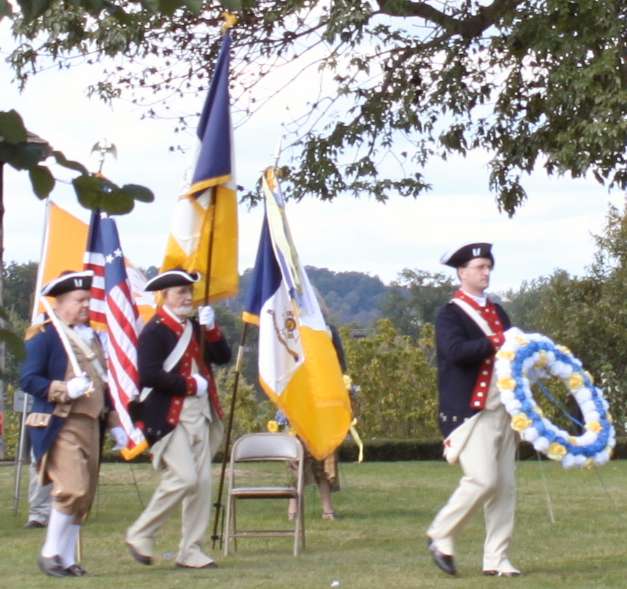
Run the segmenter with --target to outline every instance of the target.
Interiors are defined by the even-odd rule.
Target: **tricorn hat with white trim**
[[[494,258],[491,250],[493,244],[484,242],[475,242],[466,244],[452,249],[447,252],[441,257],[440,262],[454,268],[458,268],[475,258],[486,258],[491,260],[494,266]]]
[[[184,286],[196,283],[200,280],[201,276],[198,272],[192,272],[190,273],[180,268],[176,268],[161,273],[148,281],[143,289],[146,291],[158,291],[177,286]]]
[[[69,271],[65,271],[58,277],[46,284],[42,289],[41,293],[42,295],[55,297],[65,293],[77,290],[90,290],[92,285],[93,271],[88,270],[79,272]]]

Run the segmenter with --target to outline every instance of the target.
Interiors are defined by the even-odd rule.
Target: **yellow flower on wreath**
[[[500,389],[511,391],[515,389],[516,385],[516,381],[510,377],[502,377],[497,382],[497,387]]]
[[[568,388],[571,390],[576,390],[582,387],[584,383],[583,376],[579,373],[574,373],[569,377],[568,382]]]
[[[518,432],[521,432],[528,428],[534,422],[530,419],[524,414],[518,414],[513,416],[511,422],[511,428]]]
[[[560,443],[554,442],[548,447],[547,455],[550,459],[560,461],[563,459],[567,452],[566,448]]]
[[[279,430],[279,425],[277,421],[275,420],[269,420],[267,423],[267,431],[271,433],[277,433]]]
[[[497,359],[502,360],[512,361],[515,357],[515,352],[510,350],[499,350],[496,355]]]
[[[550,363],[550,359],[547,353],[543,351],[540,351],[536,362],[535,365],[540,368],[546,368],[549,364]]]
[[[597,421],[594,421],[587,424],[586,425],[586,429],[591,432],[597,433],[601,432],[602,428],[601,424]]]

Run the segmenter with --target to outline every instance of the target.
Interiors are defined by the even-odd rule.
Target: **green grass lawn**
[[[27,503],[24,498],[17,518],[12,510],[14,468],[0,466],[0,588],[77,587],[116,589],[156,589],[209,587],[242,588],[328,588],[336,579],[342,589],[465,588],[503,587],[530,588],[627,588],[627,461],[615,461],[597,471],[565,471],[554,463],[523,462],[519,466],[517,526],[510,560],[527,574],[522,578],[484,578],[480,573],[483,532],[482,517],[478,513],[457,543],[459,577],[449,578],[435,568],[425,548],[425,529],[456,484],[460,471],[443,463],[419,462],[341,464],[342,491],[335,495],[335,506],[341,518],[335,521],[321,521],[319,503],[313,487],[307,489],[306,504],[307,550],[298,558],[292,557],[290,539],[260,539],[240,540],[238,552],[224,559],[218,550],[211,552],[220,564],[218,570],[188,571],[173,568],[178,541],[179,521],[176,515],[161,532],[157,547],[159,557],[152,567],[139,566],[129,557],[123,540],[125,530],[141,510],[140,497],[145,503],[158,479],[149,465],[103,464],[97,502],[83,534],[84,555],[83,563],[89,572],[88,578],[47,578],[37,570],[36,557],[44,536],[43,530],[23,530]],[[264,501],[244,504],[238,519],[241,524],[285,526],[286,503]],[[548,488],[554,506],[555,524],[549,521],[543,478]],[[138,481],[139,495],[133,481]]]

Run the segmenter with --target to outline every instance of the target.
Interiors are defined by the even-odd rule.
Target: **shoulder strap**
[[[482,330],[486,336],[493,336],[494,333],[486,321],[473,307],[463,300],[458,298],[453,298],[451,302],[459,306],[478,326]]]
[[[173,349],[165,360],[162,368],[167,372],[170,372],[178,363],[187,349],[191,340],[193,330],[191,321],[187,321],[184,330]]]
[[[69,340],[80,349],[80,350],[90,363],[98,375],[105,384],[107,381],[107,375],[99,359],[94,352],[80,336],[71,328],[65,324],[63,324],[63,328],[67,335]],[[97,337],[94,333],[94,337],[97,338]]]
[[[163,363],[163,368],[166,372],[170,372],[178,363],[187,349],[191,340],[193,333],[193,329],[191,321],[187,321],[184,330],[173,349]],[[141,391],[139,400],[144,401],[151,393],[153,389],[145,387]]]

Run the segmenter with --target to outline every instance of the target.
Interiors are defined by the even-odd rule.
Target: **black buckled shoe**
[[[85,576],[88,572],[80,565],[75,563],[65,568],[67,576],[77,576],[75,577]]]
[[[152,557],[145,555],[141,554],[138,550],[136,550],[134,546],[128,542],[127,543],[128,548],[131,555],[135,560],[141,564],[146,565],[152,565],[153,561]]]
[[[40,554],[37,561],[40,570],[47,575],[58,577],[69,576],[64,566],[61,558],[57,555],[50,557],[46,557]]]
[[[441,569],[445,573],[449,575],[456,575],[457,571],[455,565],[453,556],[442,553],[434,544],[432,539],[429,538],[427,542],[427,546],[432,556],[432,558],[437,567]]]

